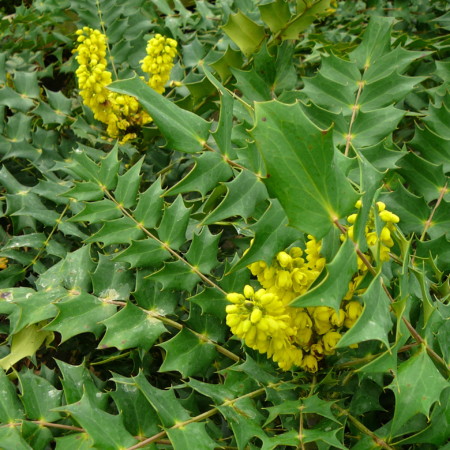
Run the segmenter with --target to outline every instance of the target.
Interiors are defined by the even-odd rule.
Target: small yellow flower
[[[8,259],[4,257],[0,257],[0,270],[3,270],[7,268],[8,266]]]

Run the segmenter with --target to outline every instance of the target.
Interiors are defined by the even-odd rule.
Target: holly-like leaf
[[[182,109],[152,89],[143,81],[137,77],[128,80],[116,81],[107,87],[115,92],[130,95],[136,97],[143,107],[151,116],[165,138],[166,138],[168,147],[182,152],[194,153],[202,150],[205,142],[209,135],[210,124],[199,116]]]
[[[102,199],[104,200],[85,202],[84,205],[84,209],[80,212],[68,220],[76,222],[81,222],[98,223],[103,221],[107,221],[120,218],[122,214],[115,203],[107,199]]]
[[[139,375],[133,378],[137,386],[157,413],[162,423],[166,427],[170,427],[174,425],[178,422],[186,421],[190,418],[189,414],[185,408],[181,404],[175,395],[174,390],[170,389],[166,390],[160,390],[150,384],[143,373],[141,371]]]
[[[396,399],[395,409],[391,431],[391,435],[395,435],[396,431],[415,415],[421,413],[428,416],[431,405],[440,399],[441,392],[450,385],[443,377],[433,363],[426,352],[425,348],[421,348],[419,352],[406,361],[399,365],[397,377],[394,380],[388,387],[393,391]]]
[[[270,87],[264,79],[258,74],[254,68],[246,71],[237,69],[231,69],[232,74],[236,79],[236,88],[242,92],[244,100],[248,102],[271,100],[272,97]]]
[[[7,371],[17,362],[26,357],[33,356],[36,352],[46,340],[52,338],[52,333],[41,330],[38,326],[33,324],[23,329],[12,337],[10,351],[10,353],[4,357],[0,359],[0,368]]]
[[[343,336],[337,344],[337,348],[341,348],[347,346],[357,343],[373,339],[381,341],[389,348],[389,343],[388,334],[392,327],[392,321],[390,315],[390,301],[382,287],[380,275],[377,275],[361,297],[364,303],[364,308],[362,313],[357,321]]]
[[[126,429],[123,423],[122,415],[112,415],[100,409],[90,401],[89,397],[85,393],[79,402],[57,408],[57,410],[69,413],[86,431],[93,440],[95,448],[110,449],[116,449],[130,447],[138,442]]]
[[[34,420],[40,420],[48,422],[53,422],[58,421],[61,417],[59,413],[51,410],[60,406],[61,402],[62,392],[54,387],[50,382],[43,378],[34,374],[32,370],[25,369],[17,375],[20,382],[21,396],[20,396],[25,408],[27,418]]]
[[[210,366],[216,355],[215,347],[212,343],[201,340],[190,331],[183,329],[176,336],[160,345],[167,352],[163,363],[159,370],[162,372],[177,371],[181,373],[184,378],[194,375],[199,375],[205,372]]]
[[[101,242],[105,245],[130,243],[134,240],[137,240],[144,237],[144,233],[133,220],[128,217],[123,217],[118,219],[105,222],[102,228],[96,233],[87,239],[86,240],[87,243],[97,242]]]
[[[298,104],[288,105],[274,101],[256,104],[256,126],[252,133],[265,161],[268,175],[265,182],[270,193],[278,199],[283,207],[289,220],[289,224],[320,239],[333,227],[333,222],[343,217],[352,210],[358,197],[336,163],[331,133],[319,129],[309,120]]]
[[[165,191],[161,187],[161,180],[159,177],[145,192],[139,195],[137,206],[133,213],[134,218],[146,228],[154,228],[158,223],[162,215],[164,201],[162,197]]]
[[[238,13],[230,15],[226,24],[222,27],[224,31],[230,38],[241,50],[246,56],[253,54],[259,47],[265,36],[264,27],[256,23],[240,11]]]
[[[3,370],[0,370],[0,389],[2,393],[0,397],[0,421],[5,424],[5,423],[16,422],[24,417],[24,412],[23,407],[17,396],[15,387],[8,378]]]
[[[247,170],[243,170],[235,179],[230,182],[224,184],[227,188],[227,192],[221,203],[204,219],[203,224],[212,224],[223,219],[235,216],[240,216],[244,218],[250,217],[253,213],[257,204],[262,201],[267,197],[267,193],[265,187],[260,178],[256,176]]]
[[[270,203],[269,207],[259,221],[247,228],[254,233],[254,240],[249,249],[237,263],[232,267],[231,271],[237,271],[256,261],[262,260],[270,264],[275,254],[285,248],[297,239],[301,237],[301,233],[297,230],[288,226],[288,220],[278,200],[274,199]]]
[[[87,433],[72,433],[65,436],[59,437],[55,437],[56,447],[55,445],[55,450],[63,450],[69,448],[72,450],[92,450],[94,443]]]
[[[124,207],[129,208],[136,205],[136,198],[141,179],[140,174],[141,167],[143,162],[143,158],[141,158],[135,165],[124,174],[118,177],[118,181],[117,186],[114,192],[115,199]]]
[[[205,225],[199,234],[194,234],[191,245],[186,255],[188,262],[198,269],[201,272],[206,274],[210,273],[213,268],[217,266],[218,262],[217,260],[218,244],[221,234],[212,235],[209,230]]]
[[[7,450],[11,449],[12,450],[34,450],[27,443],[23,438],[17,427],[0,427],[0,441],[3,447]]]
[[[325,266],[327,274],[323,280],[318,285],[301,296],[293,300],[290,306],[296,307],[317,306],[328,306],[333,308],[338,311],[342,300],[348,290],[348,284],[357,270],[357,259],[354,244],[350,239],[346,239],[331,263]]]
[[[287,23],[291,16],[289,8],[289,4],[284,0],[276,0],[269,3],[258,5],[261,15],[262,20],[268,25],[272,33],[275,33],[282,29]]]
[[[87,332],[93,333],[97,336],[105,329],[101,322],[112,315],[116,312],[117,306],[103,302],[91,295],[86,293],[78,293],[80,294],[69,296],[56,304],[59,314],[53,321],[44,328],[45,330],[56,331],[61,334],[61,343],[76,335]]]
[[[121,350],[132,348],[141,348],[145,350],[149,350],[159,336],[167,330],[161,321],[146,313],[141,309],[129,302],[126,306],[120,311],[102,322],[106,327],[106,332],[98,347],[100,348],[115,347]]]
[[[158,235],[159,239],[168,245],[174,250],[178,250],[181,245],[183,245],[186,240],[186,231],[190,215],[190,208],[186,208],[183,199],[180,194],[170,206],[165,208],[163,217],[158,228]]]
[[[232,170],[229,165],[225,162],[222,156],[214,152],[206,152],[197,157],[193,157],[195,164],[192,170],[180,181],[166,192],[165,195],[174,195],[182,193],[195,191],[199,192],[203,197],[220,182],[224,182],[229,180],[233,174]]]
[[[173,289],[191,291],[200,280],[200,278],[191,268],[181,261],[177,261],[173,262],[165,263],[164,267],[158,271],[151,274],[148,278],[161,283],[164,289]]]
[[[213,450],[217,448],[217,442],[211,438],[206,430],[206,422],[193,422],[181,428],[170,428],[167,430],[167,434],[173,446],[174,450],[183,450],[191,446],[195,446],[195,448],[207,450],[209,449]]]
[[[129,247],[114,257],[114,261],[128,262],[131,268],[138,267],[157,267],[164,261],[171,257],[170,253],[155,240],[148,238],[147,239],[136,241],[132,241]]]

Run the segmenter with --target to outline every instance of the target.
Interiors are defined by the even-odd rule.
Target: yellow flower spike
[[[329,330],[324,336],[323,334],[322,340],[324,348],[324,349],[327,354],[334,353],[334,349],[337,343],[341,338],[341,334],[334,330]]]
[[[307,371],[312,373],[316,373],[318,370],[318,362],[316,358],[311,355],[307,355],[303,357],[303,359],[301,367]]]

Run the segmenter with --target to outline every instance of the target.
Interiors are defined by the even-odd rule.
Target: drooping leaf
[[[349,182],[336,164],[331,133],[319,129],[308,119],[298,104],[288,105],[273,101],[256,104],[256,126],[252,133],[265,161],[268,174],[265,182],[270,193],[278,199],[286,213],[290,225],[320,239],[333,227],[333,221],[340,219],[352,210],[357,199],[356,195]]]

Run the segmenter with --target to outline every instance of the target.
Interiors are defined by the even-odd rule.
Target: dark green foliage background
[[[8,258],[8,267],[0,272],[0,449],[89,449],[160,448],[317,449],[354,448],[445,449],[450,435],[449,387],[450,333],[449,317],[450,215],[448,176],[450,169],[450,13],[448,1],[341,1],[334,14],[326,15],[330,0],[302,2],[239,0],[206,1],[126,0],[34,0],[13,8],[12,2],[0,2],[0,257]],[[378,272],[362,297],[365,309],[358,323],[343,337],[337,354],[327,358],[318,373],[281,372],[265,357],[242,347],[225,326],[225,292],[241,291],[251,276],[245,266],[260,259],[269,262],[275,253],[295,242],[302,244],[306,232],[324,239],[328,277],[294,304],[338,306],[352,276],[355,248],[350,244],[340,247],[336,223],[343,224],[358,197],[364,200],[363,219],[372,201],[381,200],[401,218],[393,252],[397,256]],[[75,32],[79,26],[105,27],[118,80],[110,89],[136,96],[154,119],[154,124],[138,131],[138,139],[123,145],[105,140],[103,127],[81,103],[76,87]],[[178,40],[180,57],[171,75],[177,81],[162,98],[137,78],[147,39],[158,32]],[[360,249],[366,250],[362,218],[354,232]]]

